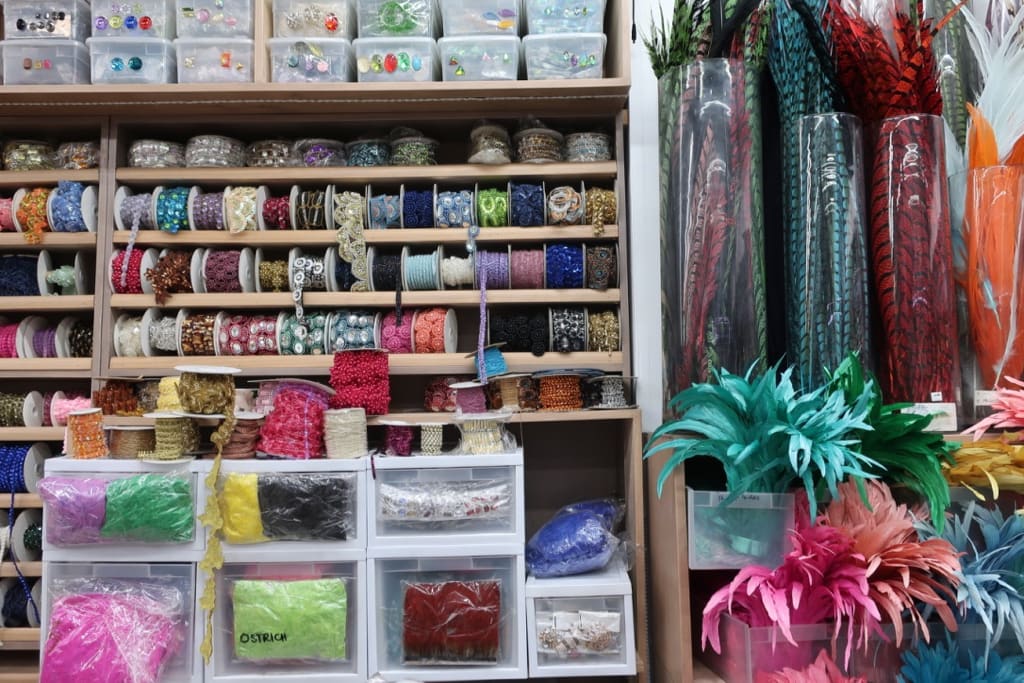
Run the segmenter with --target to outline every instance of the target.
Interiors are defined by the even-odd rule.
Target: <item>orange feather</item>
[[[1018,138],[1006,160],[1005,159],[1005,164],[1010,165],[1020,165],[1024,164],[1024,135],[1023,137]]]
[[[982,113],[971,104],[966,104],[971,120],[971,125],[968,132],[968,139],[967,144],[969,152],[968,168],[978,168],[1000,164],[995,133],[991,125]]]

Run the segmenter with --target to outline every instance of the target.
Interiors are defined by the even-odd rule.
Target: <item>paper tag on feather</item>
[[[926,431],[933,432],[954,432],[958,430],[957,408],[954,402],[935,402],[933,403],[916,403],[902,410],[905,412],[920,415],[932,415],[932,420]]]

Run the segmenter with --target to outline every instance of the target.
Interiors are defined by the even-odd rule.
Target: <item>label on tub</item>
[[[933,419],[927,430],[931,432],[957,432],[958,426],[956,403],[950,402],[935,402],[933,403],[915,403],[903,409],[904,412],[920,415],[931,415]]]

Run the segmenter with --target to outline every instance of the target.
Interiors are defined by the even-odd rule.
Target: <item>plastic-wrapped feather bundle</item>
[[[496,663],[500,655],[502,607],[501,582],[497,580],[476,581],[414,582],[403,583],[402,644],[404,662],[428,665]]]
[[[166,667],[180,651],[188,632],[190,607],[180,589],[172,585],[91,580],[57,581],[52,589],[54,598],[50,610],[48,635],[43,647],[43,659],[40,677],[41,683],[67,683],[71,681],[88,681],[92,683],[159,683]]]
[[[49,544],[60,546],[82,545],[100,542],[106,511],[106,493],[108,481],[96,478],[51,477],[43,478],[39,483],[39,492],[44,504],[46,537]]]
[[[613,557],[621,543],[614,534],[615,526],[621,518],[621,509],[609,501],[594,501],[568,506],[562,509],[530,538],[525,548],[526,562],[530,574],[539,578],[574,575],[602,569]]]
[[[107,485],[105,519],[101,532],[102,538],[153,543],[179,543],[192,541],[195,524],[194,493],[191,479],[187,476],[155,474],[142,474],[113,480]]]
[[[355,488],[353,475],[346,473],[298,473],[294,474],[266,473],[262,474],[233,472],[223,477],[220,500],[224,521],[223,534],[229,543],[256,543],[279,540],[326,541],[344,541],[350,537],[354,529]]]

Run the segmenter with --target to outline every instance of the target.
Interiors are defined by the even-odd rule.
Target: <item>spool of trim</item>
[[[42,511],[38,509],[26,509],[19,512],[15,518],[12,533],[10,552],[18,562],[31,562],[39,560],[41,555],[41,549],[37,548],[31,549],[25,545],[25,534],[32,525],[42,526]],[[5,530],[8,525],[4,525]]]

